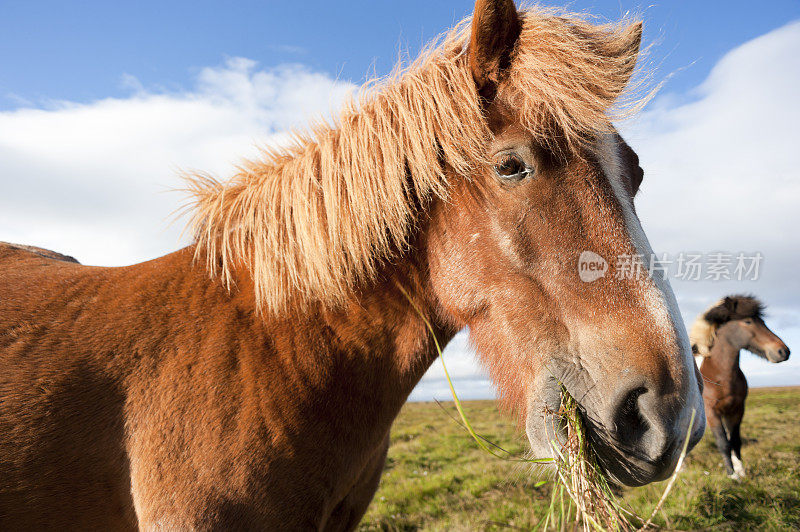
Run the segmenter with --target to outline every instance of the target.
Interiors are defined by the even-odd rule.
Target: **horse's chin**
[[[561,389],[555,379],[544,379],[537,388],[537,392],[529,397],[527,408],[526,431],[531,450],[531,456],[535,459],[553,459],[555,454],[553,446],[565,440],[566,432],[556,413],[560,410],[561,398]]]
[[[680,456],[681,445],[675,445],[671,451],[660,460],[655,462],[639,458],[636,454],[621,448],[610,440],[602,437],[596,433],[590,432],[589,437],[600,468],[612,485],[634,487],[664,480],[670,476],[674,471]]]

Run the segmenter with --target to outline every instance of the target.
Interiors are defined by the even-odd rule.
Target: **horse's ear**
[[[731,306],[736,304],[731,299],[726,297],[720,304],[708,310],[704,316],[705,320],[713,324],[719,325],[730,320],[732,312]]]
[[[513,51],[521,31],[521,21],[513,0],[476,0],[475,9],[472,21],[469,48],[469,61],[471,70],[479,92],[483,96],[489,100],[493,97],[502,78],[503,73],[511,64]]]
[[[629,78],[632,73],[640,51],[643,29],[643,23],[639,21],[629,25],[626,29],[622,31],[620,38],[620,56],[632,59],[627,64],[627,74]]]
[[[642,21],[630,24],[627,28],[621,32],[618,44],[619,48],[615,51],[617,56],[620,60],[620,65],[621,71],[619,75],[620,82],[619,93],[623,91],[627,85],[635,69],[641,45],[643,26]]]

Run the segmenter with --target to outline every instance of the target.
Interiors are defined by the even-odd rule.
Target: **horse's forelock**
[[[734,295],[729,298],[734,301],[735,304],[731,319],[742,319],[746,318],[763,319],[763,314],[766,306],[757,298],[751,295]]]
[[[545,17],[539,10],[525,12],[523,16],[523,28],[514,62],[510,70],[507,83],[511,97],[515,102],[523,124],[543,144],[553,147],[554,136],[571,151],[593,142],[597,134],[613,132],[612,120],[626,118],[636,113],[653,95],[654,91],[642,91],[647,77],[642,75],[631,83],[631,78],[638,60],[642,25],[624,20],[616,24],[594,25],[583,16],[574,14],[556,16],[554,11],[547,12]]]
[[[713,305],[705,311],[702,317],[710,323],[717,325],[721,325],[729,321],[750,318],[762,319],[765,305],[761,301],[754,296],[737,294],[726,297]]]

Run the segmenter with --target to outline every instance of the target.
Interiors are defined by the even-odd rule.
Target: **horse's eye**
[[[511,153],[501,154],[499,161],[494,165],[494,169],[498,176],[504,179],[513,180],[518,180],[527,176],[532,170],[526,166],[522,160],[518,155]]]
[[[749,325],[750,324],[751,324],[754,322],[750,319],[745,319],[744,322]]]

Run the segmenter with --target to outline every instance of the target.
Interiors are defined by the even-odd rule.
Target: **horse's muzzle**
[[[609,403],[610,407],[598,412],[600,423],[589,423],[590,436],[601,466],[618,482],[631,487],[665,479],[674,471],[684,445],[690,450],[702,437],[705,427],[705,417],[699,389],[694,382],[687,386],[680,386],[668,394],[656,392],[659,388],[648,385],[647,381],[634,378],[627,382],[620,382],[616,398]],[[693,372],[691,378],[696,378]]]
[[[766,356],[769,361],[774,363],[778,363],[786,361],[790,355],[790,351],[788,347],[784,345],[784,346],[774,350],[767,351]]]
[[[570,390],[570,394],[579,400],[579,410],[599,464],[617,485],[637,486],[665,479],[674,471],[685,443],[689,450],[700,440],[705,429],[705,418],[700,389],[696,382],[696,373],[687,371],[687,382],[674,385],[669,393],[659,393],[663,386],[648,385],[647,380],[641,378],[615,379],[616,391],[611,390],[590,394],[582,390]],[[529,402],[527,432],[534,454],[541,455],[548,448],[542,443],[560,439],[557,418],[542,413],[555,410],[560,402],[560,394],[552,378],[538,387],[537,397]]]

